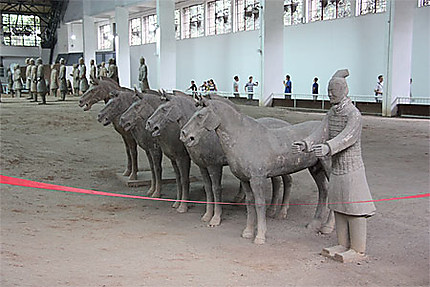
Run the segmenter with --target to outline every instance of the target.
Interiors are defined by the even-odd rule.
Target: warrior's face
[[[346,97],[348,93],[348,87],[344,78],[332,78],[329,83],[328,90],[328,94],[330,101],[331,104],[336,104],[340,103],[342,99]]]

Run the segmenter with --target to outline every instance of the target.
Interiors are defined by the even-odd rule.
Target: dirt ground
[[[224,208],[222,225],[216,228],[209,228],[199,219],[204,212],[204,205],[194,204],[187,214],[179,214],[170,207],[170,203],[86,195],[1,185],[1,286],[429,286],[429,198],[380,202],[376,203],[377,214],[368,220],[368,258],[360,263],[342,264],[323,257],[319,254],[322,248],[337,244],[335,233],[328,235],[319,235],[305,228],[314,213],[314,206],[291,206],[286,220],[268,219],[267,243],[260,247],[239,236],[245,226],[246,212],[244,206],[228,206]],[[89,112],[82,111],[77,104],[77,98],[57,103],[50,97],[48,106],[38,106],[25,100],[2,97],[1,111],[1,174],[62,185],[113,192],[144,195],[147,188],[127,188],[114,175],[125,168],[125,154],[121,139],[111,126],[104,127],[95,120],[102,105],[98,104]],[[429,192],[429,120],[387,118],[364,116],[362,146],[368,181],[374,199],[387,198]],[[254,117],[271,116],[284,119],[293,123],[322,118],[323,114],[295,112],[283,109],[240,106],[243,112]],[[315,202],[317,198],[316,187],[307,170],[294,175],[291,202]],[[224,201],[231,201],[238,188],[238,183],[226,167],[224,182]],[[191,184],[191,199],[204,200],[201,181]],[[175,184],[163,186],[163,197],[174,198]],[[139,165],[144,168],[148,166],[141,150]],[[166,170],[172,169],[165,159],[162,164]]]

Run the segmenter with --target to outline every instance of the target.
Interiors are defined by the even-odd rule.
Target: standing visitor
[[[239,92],[239,78],[236,74],[236,76],[234,76],[233,87],[233,91],[234,97],[240,97]]]
[[[314,84],[313,82],[312,88],[313,100],[316,101],[319,93],[319,86],[317,82],[318,82],[318,78],[316,76],[314,79]]]
[[[379,75],[378,78],[378,82],[377,82],[374,90],[375,94],[375,99],[376,103],[381,103],[382,101],[382,99],[380,98],[383,94],[383,75]]]
[[[283,81],[284,86],[285,88],[284,90],[285,98],[291,99],[292,87],[292,83],[290,79],[290,75],[286,75],[286,80]]]
[[[249,82],[246,83],[244,87],[244,89],[248,94],[248,100],[252,100],[253,98],[254,91],[253,90],[254,86],[258,86],[258,82],[253,83],[253,76],[249,76]]]

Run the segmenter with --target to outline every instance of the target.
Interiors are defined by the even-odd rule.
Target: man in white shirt
[[[239,78],[236,74],[236,76],[234,76],[233,89],[233,93],[235,97],[239,97],[240,96],[239,93]]]
[[[376,85],[374,90],[375,94],[375,99],[376,103],[381,103],[382,101],[382,99],[380,98],[383,94],[383,75],[379,75],[378,77],[378,81]]]

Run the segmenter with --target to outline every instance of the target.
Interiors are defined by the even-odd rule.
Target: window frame
[[[142,17],[136,17],[129,20],[129,45],[131,46],[135,46],[142,45],[143,41],[143,32],[142,21]],[[136,43],[133,43],[133,38],[132,40],[133,34],[132,36],[133,31],[132,27],[133,23],[134,20],[139,20],[139,24],[140,30],[138,31],[139,35],[135,36],[138,40]],[[136,26],[137,28],[137,25]]]
[[[98,35],[98,43],[97,47],[99,51],[106,51],[113,50],[114,44],[114,39],[112,31],[112,27],[111,23],[103,23],[99,25],[97,31]],[[105,27],[109,27],[109,31],[102,31]],[[104,33],[108,34],[107,35],[105,40]],[[106,43],[111,43],[107,46]],[[108,36],[111,35],[110,37]]]
[[[361,16],[369,14],[375,14],[387,12],[386,11],[387,0],[356,0],[357,2],[357,16]],[[373,2],[373,6],[372,11],[363,11],[363,2],[370,3],[368,2]],[[379,2],[380,3],[379,5],[383,7],[379,12],[377,8]],[[369,5],[368,3],[367,6]]]
[[[41,33],[41,22],[40,18],[36,15],[26,15],[14,13],[1,13],[1,26],[3,37],[2,41],[4,46],[19,47],[40,47],[42,42]],[[22,35],[14,35],[13,30],[18,28],[23,29],[28,27],[31,30],[21,31]],[[11,16],[17,17],[15,23],[11,20]],[[30,35],[26,35],[25,32],[30,33]],[[7,18],[7,22],[4,22],[5,18]],[[24,21],[28,22],[25,25],[24,22]],[[8,36],[4,34],[11,34]],[[21,43],[16,43],[19,41]],[[29,23],[29,21],[33,23]]]

